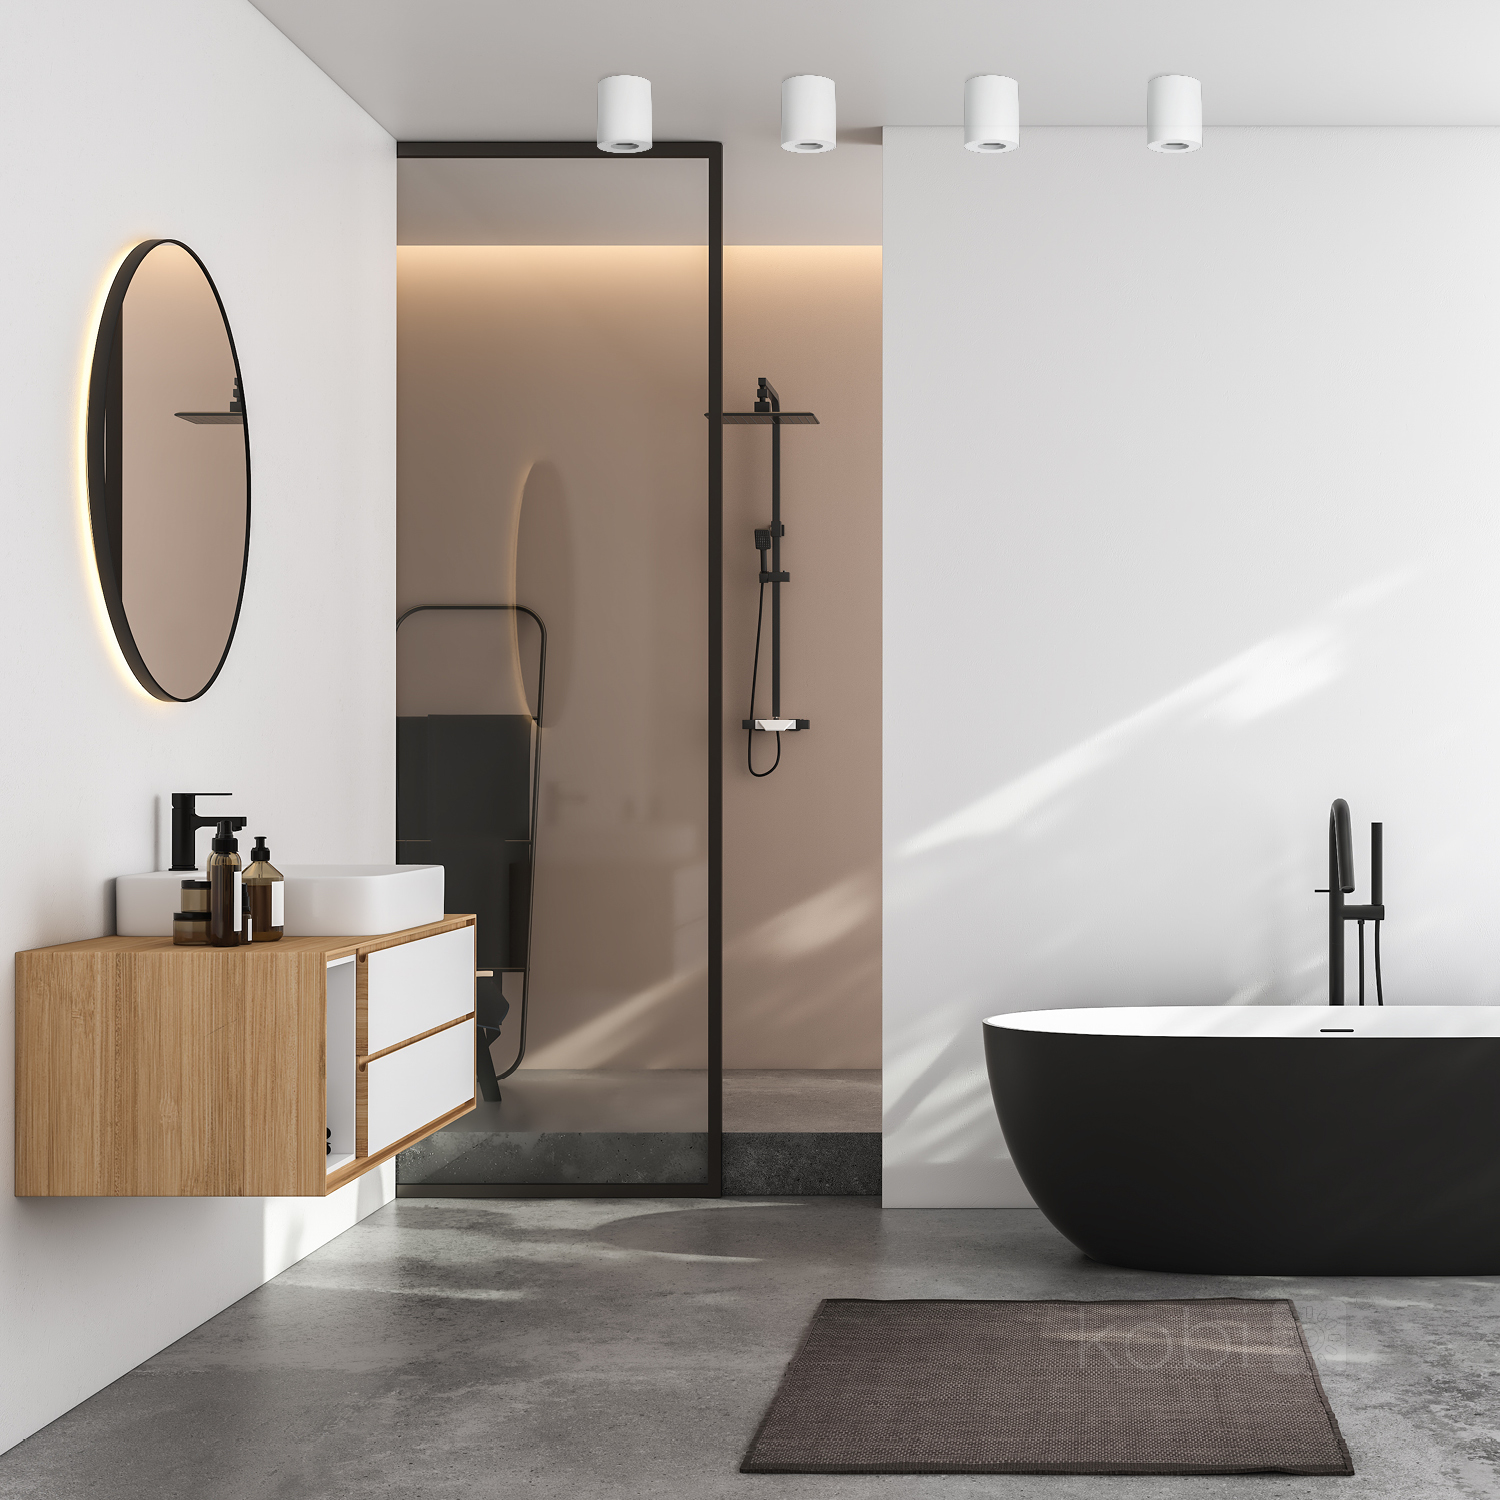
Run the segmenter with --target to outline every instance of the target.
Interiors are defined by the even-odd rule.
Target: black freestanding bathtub
[[[1051,1223],[1093,1260],[1162,1271],[1258,1274],[1500,1274],[1500,1007],[1163,1007],[1038,1011],[994,1016],[983,1023],[988,1070],[1000,1123],[1021,1179]]]

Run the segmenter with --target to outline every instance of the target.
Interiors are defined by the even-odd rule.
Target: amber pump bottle
[[[251,851],[252,864],[244,870],[242,880],[248,899],[248,908],[252,920],[250,940],[255,943],[279,941],[284,934],[284,898],[285,886],[283,876],[270,862],[270,851],[264,835],[259,835]]]
[[[234,833],[245,826],[246,818],[222,818],[217,820],[217,832],[212,841],[212,851],[207,861],[207,872],[210,884],[209,921],[209,944],[216,947],[239,946],[242,942],[242,906],[241,863]]]

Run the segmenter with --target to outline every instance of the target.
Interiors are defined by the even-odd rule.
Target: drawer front
[[[367,1151],[372,1155],[459,1106],[472,1102],[474,1095],[475,1035],[473,1022],[464,1022],[370,1062],[367,1066]]]
[[[474,1011],[474,928],[470,926],[369,953],[367,960],[367,1028],[366,1055],[373,1054]]]

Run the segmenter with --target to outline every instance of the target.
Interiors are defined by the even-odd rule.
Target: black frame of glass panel
[[[708,948],[707,971],[708,1037],[708,1155],[706,1180],[701,1183],[637,1184],[397,1184],[397,1197],[575,1198],[722,1197],[723,883],[723,281],[723,146],[718,141],[656,141],[648,152],[625,154],[602,153],[593,141],[397,141],[397,158],[580,158],[619,162],[668,158],[705,159],[708,167],[708,532]]]

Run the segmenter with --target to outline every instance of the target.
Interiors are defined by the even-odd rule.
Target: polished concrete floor
[[[864,1200],[536,1202],[404,1199],[384,1209],[0,1458],[0,1496],[44,1500],[258,1500],[642,1497],[646,1500],[776,1497],[901,1500],[970,1496],[1197,1500],[1500,1496],[1500,1278],[1320,1279],[1169,1276],[1108,1269],[1086,1261],[1033,1211],[888,1211]],[[1283,1294],[1295,1298],[1358,1472],[1351,1478],[1217,1478],[745,1476],[736,1472],[741,1455],[816,1304],[822,1297],[1140,1298]]]

